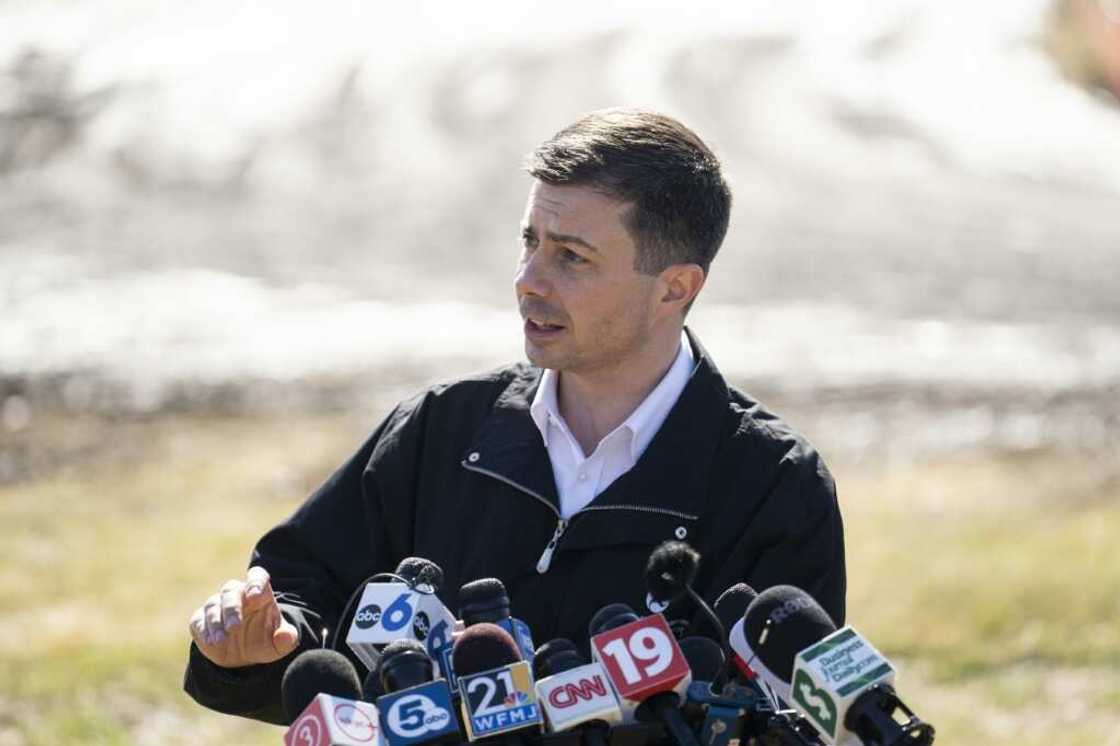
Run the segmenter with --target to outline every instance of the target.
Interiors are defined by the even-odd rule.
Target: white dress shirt
[[[540,431],[549,456],[559,497],[562,517],[566,519],[583,508],[616,479],[631,469],[638,460],[662,425],[685,387],[694,367],[694,357],[686,335],[682,332],[679,351],[674,361],[659,383],[622,423],[603,438],[589,456],[585,456],[560,413],[557,395],[558,372],[551,369],[544,370],[529,413]]]

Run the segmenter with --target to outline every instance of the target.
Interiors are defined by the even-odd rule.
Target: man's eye
[[[574,264],[585,263],[587,260],[579,254],[569,249],[561,249],[561,257],[565,262]]]

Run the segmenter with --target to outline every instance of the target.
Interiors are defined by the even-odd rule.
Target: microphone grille
[[[454,643],[452,654],[452,665],[457,675],[464,676],[511,664],[523,660],[520,651],[515,641],[503,628],[491,623],[482,622],[467,627]]]
[[[345,656],[334,650],[318,648],[301,653],[293,660],[284,673],[281,684],[281,699],[285,714],[290,722],[296,719],[319,693],[355,700],[360,699],[362,686],[355,668]]]
[[[444,575],[442,569],[435,563],[424,558],[416,557],[408,557],[400,561],[394,573],[402,577],[412,586],[425,585],[430,586],[433,592],[438,592],[444,583]]]
[[[751,602],[743,618],[743,632],[751,650],[769,670],[787,683],[791,680],[795,655],[836,630],[835,624],[817,602],[803,590],[790,585],[781,585],[766,589]]]
[[[750,604],[758,594],[747,583],[739,583],[726,589],[718,598],[713,605],[713,609],[725,628],[728,632],[744,615]],[[695,627],[694,634],[711,638],[723,643],[727,640],[719,640],[720,634],[713,626],[706,616],[700,616]]]
[[[694,680],[712,682],[716,680],[723,666],[725,659],[723,651],[719,644],[706,637],[691,636],[683,638],[679,642],[680,648],[687,661]]]
[[[630,606],[624,603],[612,603],[601,608],[592,618],[589,623],[589,636],[593,636],[636,620],[639,618]]]
[[[558,638],[543,644],[536,649],[533,659],[534,677],[537,680],[566,671],[584,664],[584,661],[573,642],[563,638]]]
[[[460,618],[469,626],[477,622],[492,622],[509,616],[510,601],[504,584],[498,578],[483,578],[463,584],[459,592],[459,600]]]
[[[656,548],[650,555],[644,573],[646,587],[653,599],[662,602],[669,602],[679,597],[695,578],[700,560],[700,554],[686,543],[677,541],[667,541]]]

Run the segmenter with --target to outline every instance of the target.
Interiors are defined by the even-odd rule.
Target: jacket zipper
[[[537,563],[536,568],[539,574],[545,574],[548,570],[550,566],[552,558],[560,538],[566,529],[569,521],[562,518],[558,520],[557,527],[551,539],[546,546]]]
[[[689,520],[697,520],[697,516],[669,509],[645,506],[590,506],[577,511],[569,519],[564,519],[555,506],[539,494],[495,472],[475,466],[464,460],[460,464],[468,470],[492,477],[536,499],[548,507],[557,517],[557,527],[538,560],[536,567],[539,574],[545,574],[549,569],[556,547],[571,521],[578,515],[585,512],[611,510],[626,510],[669,515]]]

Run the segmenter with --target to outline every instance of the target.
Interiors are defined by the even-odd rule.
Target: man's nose
[[[550,288],[550,283],[544,268],[540,252],[534,252],[527,255],[523,255],[519,261],[515,277],[515,289],[518,296],[534,295],[543,297],[548,295]]]

